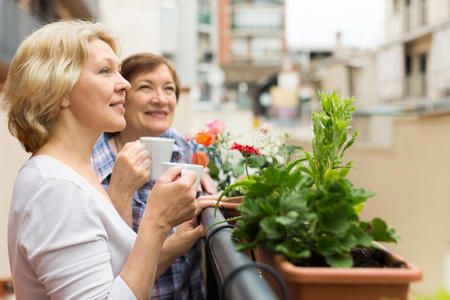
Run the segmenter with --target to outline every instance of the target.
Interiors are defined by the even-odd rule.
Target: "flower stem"
[[[247,175],[247,179],[250,179],[248,169],[247,159],[246,161],[246,158],[244,162],[246,174]]]
[[[207,233],[210,228],[214,226],[219,224],[228,222],[237,220],[241,218],[241,216],[236,216],[238,217],[233,217],[222,221],[216,222],[207,227],[205,231],[202,236],[202,237],[206,236]]]

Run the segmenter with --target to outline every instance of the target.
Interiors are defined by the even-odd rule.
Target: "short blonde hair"
[[[61,108],[61,100],[68,95],[78,80],[82,69],[88,59],[88,43],[95,39],[99,39],[107,43],[117,55],[118,51],[118,43],[109,31],[102,24],[83,21],[60,21],[43,26],[22,42],[14,57],[9,69],[3,92],[2,99],[8,110],[8,126],[10,133],[18,138],[27,152],[34,153],[49,140]]]

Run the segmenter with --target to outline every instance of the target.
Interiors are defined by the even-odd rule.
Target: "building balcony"
[[[405,98],[419,98],[426,97],[427,95],[427,82],[426,75],[425,73],[423,74],[419,74],[407,76],[404,81],[403,90],[404,99]]]
[[[408,32],[415,29],[422,27],[428,24],[428,10],[427,6],[426,1],[418,1],[416,5],[412,6],[406,6],[403,15],[403,32]]]

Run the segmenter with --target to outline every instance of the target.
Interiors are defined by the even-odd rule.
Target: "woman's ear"
[[[61,108],[66,108],[70,106],[70,101],[68,96],[64,96],[61,103]]]

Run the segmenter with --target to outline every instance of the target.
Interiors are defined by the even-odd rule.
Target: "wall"
[[[433,24],[435,24],[443,21],[448,20],[448,19],[450,15],[450,5],[449,1],[445,0],[428,0],[428,17],[430,22],[428,23]]]
[[[450,47],[450,28],[445,28],[445,29],[437,31],[433,34],[431,41],[429,67],[430,73],[428,89],[430,98],[434,99],[447,96],[450,94],[450,57],[448,54]]]
[[[385,15],[386,13],[386,24],[385,28],[386,40],[387,42],[391,41],[400,37],[403,31],[402,8],[402,1],[398,0],[399,6],[398,11],[394,14],[393,0],[384,0],[386,4],[385,6],[386,8]]]
[[[158,0],[99,0],[99,20],[107,26],[117,37],[121,46],[121,59],[125,58],[130,55],[141,52],[161,53],[160,36],[160,8]]]
[[[0,152],[0,164],[1,168],[0,177],[0,239],[0,278],[11,278],[8,258],[7,243],[7,224],[10,200],[12,195],[12,191],[14,182],[19,169],[29,156],[25,152],[21,147],[17,139],[11,136],[7,128],[7,114],[2,110],[0,110],[0,139],[1,143]]]
[[[326,68],[325,76],[322,81],[322,87],[325,92],[330,93],[333,91],[341,95],[349,95],[348,85],[348,71],[345,65],[345,61],[340,63],[334,63]]]
[[[449,270],[445,270],[444,263],[446,257],[450,256],[450,160],[449,156],[450,144],[450,115],[426,117],[396,117],[392,122],[392,145],[384,148],[361,144],[357,144],[346,153],[346,160],[354,160],[355,169],[350,172],[350,178],[356,187],[363,187],[378,193],[368,201],[361,215],[363,220],[369,220],[375,217],[381,217],[401,235],[401,242],[397,244],[385,244],[388,248],[416,264],[423,270],[423,282],[412,284],[412,291],[423,293],[430,293],[444,286],[444,273],[448,274]],[[304,140],[296,139],[295,143],[308,147],[311,143]]]
[[[377,86],[379,86],[378,94],[381,101],[396,100],[401,99],[403,94],[404,66],[404,44],[396,44],[381,49],[377,52],[376,59]]]

